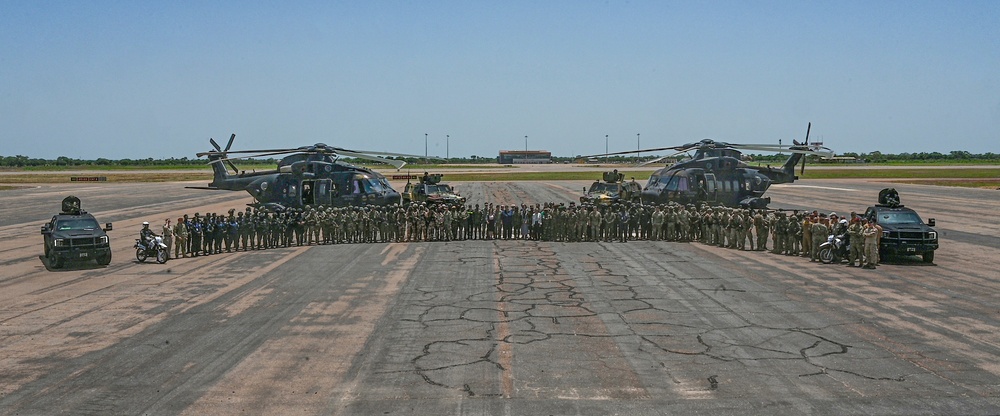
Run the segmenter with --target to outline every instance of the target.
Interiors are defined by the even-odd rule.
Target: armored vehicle
[[[939,246],[937,232],[932,228],[935,224],[935,220],[931,217],[925,225],[915,211],[900,204],[898,193],[891,188],[881,190],[879,197],[879,204],[866,209],[865,218],[881,226],[883,230],[879,249],[881,257],[888,254],[899,255],[920,255],[925,263],[932,263],[934,259],[934,252]]]
[[[640,195],[642,191],[641,185],[633,180],[629,182],[624,181],[624,174],[616,170],[609,172],[604,172],[602,177],[603,181],[597,181],[593,182],[589,189],[584,187],[584,195],[580,197],[580,202],[586,204],[609,204],[620,201],[640,202]]]
[[[44,241],[44,253],[51,268],[61,268],[66,261],[89,260],[94,260],[101,265],[108,265],[111,261],[111,251],[107,231],[112,231],[112,223],[107,223],[103,229],[92,215],[81,209],[80,200],[74,196],[68,196],[62,202],[62,212],[53,216],[51,220],[40,228]]]
[[[442,174],[428,174],[425,172],[418,183],[407,182],[401,195],[403,204],[408,204],[414,202],[424,202],[430,204],[464,205],[466,198],[461,196],[449,185],[441,183]]]

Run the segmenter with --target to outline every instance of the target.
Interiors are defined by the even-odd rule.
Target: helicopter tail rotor
[[[221,159],[226,161],[227,165],[233,169],[234,174],[238,174],[239,170],[231,160],[227,157],[227,153],[230,149],[235,139],[235,133],[233,133],[230,138],[225,149],[222,149],[218,143],[213,139],[215,138],[210,138],[210,142],[215,149],[217,153],[221,155]],[[203,154],[199,154],[200,157]]]
[[[804,144],[808,146],[809,140],[809,136],[811,129],[811,123],[810,121],[807,125],[807,132],[805,138],[805,142]],[[802,159],[802,161],[800,171],[800,175],[804,175],[804,171],[806,162],[806,158],[805,155]],[[793,143],[795,143],[794,141],[793,139]]]

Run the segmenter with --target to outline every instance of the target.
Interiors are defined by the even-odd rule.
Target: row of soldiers
[[[351,207],[307,207],[278,213],[248,208],[244,211],[229,210],[228,215],[211,213],[178,218],[176,224],[163,226],[166,240],[173,239],[174,257],[196,256],[243,250],[253,250],[296,245],[351,243],[440,241],[480,239],[525,239],[560,242],[649,240],[694,241],[735,249],[765,251],[770,240],[773,253],[807,256],[816,261],[819,247],[831,233],[846,233],[847,222],[826,214],[756,210],[713,206],[668,204],[646,205],[623,202],[610,205],[575,204],[571,202],[528,205],[452,205],[417,203],[406,205]]]

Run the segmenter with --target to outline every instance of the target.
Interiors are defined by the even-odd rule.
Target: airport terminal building
[[[528,151],[530,150],[503,150],[499,152],[498,163],[503,164],[546,164],[551,163],[551,152],[542,150]]]

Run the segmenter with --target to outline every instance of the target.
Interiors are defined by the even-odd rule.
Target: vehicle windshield
[[[922,223],[921,218],[914,212],[884,212],[879,214],[878,223],[883,224],[918,224]]]
[[[90,231],[100,229],[100,225],[94,219],[84,218],[78,219],[57,220],[55,228],[58,231]]]
[[[433,194],[452,193],[450,186],[446,185],[426,185],[426,192],[429,194]]]
[[[602,193],[604,192],[612,194],[617,194],[619,191],[619,185],[616,183],[610,183],[594,182],[589,191],[591,193]]]

